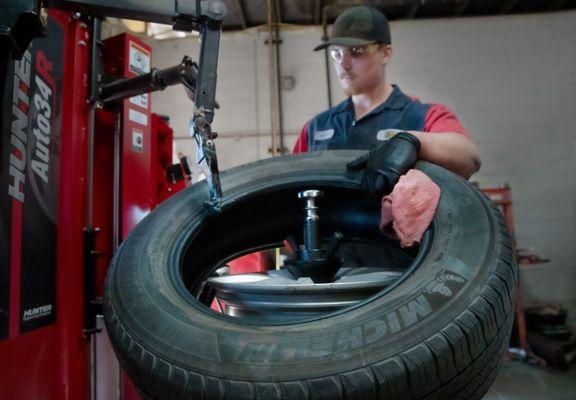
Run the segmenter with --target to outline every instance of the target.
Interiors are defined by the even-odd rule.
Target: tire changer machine
[[[222,0],[3,0],[0,18],[0,398],[20,400],[140,399],[127,377],[122,373],[108,342],[101,315],[101,298],[106,270],[114,251],[135,225],[160,202],[184,187],[190,170],[185,160],[172,165],[172,131],[163,118],[151,112],[150,92],[181,83],[194,103],[192,110],[195,137],[207,165],[209,189],[207,206],[217,210],[221,192],[211,123],[214,116],[217,61],[222,22],[227,12]],[[163,70],[150,68],[151,48],[130,33],[100,41],[101,19],[107,16],[170,24],[176,29],[200,32],[202,43],[198,65],[186,56],[179,65]]]

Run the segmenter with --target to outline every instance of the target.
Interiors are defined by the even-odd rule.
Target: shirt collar
[[[395,110],[403,108],[409,101],[409,97],[403,93],[397,85],[393,84],[392,86],[393,88],[392,92],[388,98],[381,104],[374,109],[368,114],[365,117],[369,115],[380,113],[386,110]],[[347,111],[354,113],[353,103],[351,97],[350,97],[335,107],[334,113],[338,113],[342,112]]]

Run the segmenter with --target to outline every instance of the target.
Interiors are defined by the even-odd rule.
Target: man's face
[[[372,45],[354,47],[344,46],[330,46],[329,51],[332,58],[340,82],[348,96],[352,95],[365,93],[381,82],[385,76],[385,67],[388,63],[391,57],[391,45],[370,44]]]

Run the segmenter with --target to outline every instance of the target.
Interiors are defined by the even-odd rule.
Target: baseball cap
[[[314,52],[323,49],[331,45],[354,46],[362,46],[375,43],[391,44],[391,39],[390,30],[388,21],[385,15],[375,8],[366,6],[357,6],[347,10],[336,19],[332,27],[329,39],[323,43],[314,48]]]

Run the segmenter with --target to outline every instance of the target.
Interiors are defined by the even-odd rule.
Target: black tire
[[[322,204],[326,225],[353,234],[378,237],[379,203],[364,197],[359,190],[360,173],[347,173],[345,164],[360,153],[355,151],[335,151],[274,158],[234,169],[222,174],[223,193],[222,214],[211,214],[206,206],[207,186],[200,183],[166,201],[137,226],[116,254],[108,272],[104,305],[107,330],[121,365],[146,397],[157,399],[438,399],[481,399],[493,381],[511,331],[517,279],[517,268],[505,222],[494,205],[468,182],[437,166],[422,162],[416,165],[443,189],[428,246],[408,274],[390,291],[374,296],[355,307],[311,321],[273,326],[247,322],[212,312],[187,291],[204,278],[210,266],[245,247],[254,247],[282,240],[302,217],[302,208],[295,193],[305,187],[323,189],[330,200]]]

